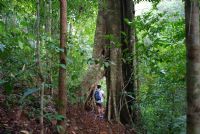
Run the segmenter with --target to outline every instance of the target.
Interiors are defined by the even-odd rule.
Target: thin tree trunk
[[[49,6],[49,10],[48,23],[47,21],[48,27],[48,32],[50,39],[51,42],[52,38],[52,31],[51,33],[52,27],[52,0],[49,0],[48,2]],[[53,91],[52,84],[53,81],[52,76],[52,70],[49,70],[49,84],[51,85],[49,89],[50,89],[51,93],[51,95],[53,95]],[[51,53],[50,55],[49,53],[49,66],[52,67]]]
[[[49,21],[48,19],[49,31],[48,29],[49,32],[50,40],[52,40],[52,0],[49,0]],[[52,70],[50,70],[49,79],[50,79],[49,82],[51,85],[50,89],[51,91],[51,95],[53,95],[53,89],[52,84],[53,80],[52,73],[53,75]],[[50,57],[49,66],[52,67],[52,59],[51,61],[52,57],[52,54],[51,56],[50,54],[49,59]]]
[[[42,86],[41,88],[41,83],[44,84],[43,82],[43,78],[41,69],[40,54],[40,0],[37,0],[36,4],[37,6],[37,25],[36,32],[37,36],[36,45],[36,67],[38,72],[37,73],[39,77],[37,79],[37,87],[41,89],[40,96],[41,97],[40,104],[40,125],[41,129],[40,133],[43,134],[44,132],[43,114],[44,102],[43,104],[44,90]]]
[[[38,67],[40,64],[40,0],[37,0],[37,23],[36,21],[37,25],[36,34],[37,34],[36,49],[36,56],[35,54],[36,58],[35,56],[36,60],[36,66]]]
[[[51,42],[51,25],[52,27],[51,23],[52,19],[51,21],[52,9],[52,4],[51,0],[48,0],[45,4],[46,9],[45,12],[45,17],[46,15],[45,20],[46,18],[45,25],[45,31],[48,36],[48,37]],[[46,60],[47,58],[46,62],[47,78],[46,80],[49,85],[53,84],[52,83],[52,73],[51,66],[52,68],[51,54],[48,50],[48,46],[46,44]],[[49,88],[48,86],[48,94],[49,92],[52,96],[53,94],[53,90],[51,85]]]
[[[44,107],[44,84],[46,83],[42,82],[41,85],[41,97],[40,95],[41,99],[41,103],[40,108],[41,109],[40,114],[41,118],[40,116],[41,131],[41,132],[39,133],[44,134],[44,111],[43,113]]]
[[[46,13],[46,21],[45,30],[49,37],[51,36],[51,19],[52,9],[51,5],[52,7],[51,3],[52,4],[51,0],[49,0],[45,3],[46,5],[46,11],[45,9]]]
[[[59,77],[59,85],[58,89],[59,89],[58,99],[60,104],[59,103],[58,110],[59,114],[66,118],[67,99],[66,90],[66,57],[66,40],[67,22],[67,17],[66,19],[67,14],[66,10],[67,8],[67,4],[66,0],[60,0],[60,49],[64,50],[65,51],[60,51],[60,60]],[[65,126],[65,121],[66,119],[63,120],[58,122],[62,127],[61,131],[58,133],[63,134],[65,133],[66,124]]]
[[[187,133],[190,134],[199,134],[200,130],[200,55],[199,28],[199,1],[197,0],[186,0],[185,3],[185,8],[186,28],[186,37],[187,57],[187,101],[188,105],[187,114]]]

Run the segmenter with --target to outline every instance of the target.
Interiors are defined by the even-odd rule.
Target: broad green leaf
[[[4,29],[4,24],[1,20],[0,22],[0,33],[3,33]]]
[[[7,83],[4,83],[4,85],[6,93],[10,94],[11,92],[12,94],[13,88],[13,84],[9,82],[5,82]]]
[[[20,103],[21,102],[28,96],[33,94],[34,93],[38,92],[40,89],[38,88],[28,88],[28,90],[27,88],[23,94],[22,98],[20,99]]]
[[[109,67],[110,63],[109,65],[109,62],[104,62],[105,67]]]
[[[4,44],[0,44],[0,51],[3,52],[6,46]]]
[[[58,65],[64,69],[66,69],[66,65],[64,64],[60,64]]]
[[[20,41],[18,41],[18,46],[19,44],[20,49],[23,49],[23,43]]]
[[[0,80],[0,85],[2,85],[8,81],[2,80]]]

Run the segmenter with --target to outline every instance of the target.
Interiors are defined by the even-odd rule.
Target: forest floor
[[[39,105],[40,104],[36,103],[34,105],[32,101],[31,104],[27,105],[23,108],[22,108],[18,105],[15,103],[19,98],[15,97],[18,96],[15,94],[10,97],[8,97],[1,92],[1,87],[0,90],[0,134],[39,134],[40,132],[41,127],[40,126]],[[83,109],[83,106],[79,105],[70,105],[69,103],[68,107],[66,115],[67,115],[67,121],[66,126],[67,134],[134,134],[134,131],[130,129],[129,130],[125,128],[122,124],[114,122],[109,122],[104,119],[98,118],[95,113],[96,112],[88,112]],[[58,128],[56,120],[48,120],[46,117],[44,120],[44,134],[57,134],[56,129]]]

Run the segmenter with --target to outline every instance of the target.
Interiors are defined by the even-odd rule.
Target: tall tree
[[[185,3],[185,8],[186,28],[186,38],[187,58],[187,85],[187,101],[188,105],[187,114],[187,133],[190,134],[198,134],[200,131],[200,110],[199,112],[200,106],[200,44],[199,35],[200,37],[199,30],[199,1],[197,0],[186,0]]]
[[[122,107],[121,120],[124,124],[126,123],[130,124],[133,123],[132,120],[133,116],[132,115],[133,112],[131,106],[132,108],[133,102],[133,95],[135,99],[134,91],[136,90],[137,86],[134,77],[136,75],[134,71],[134,67],[136,67],[134,60],[136,55],[135,54],[135,34],[132,25],[131,25],[134,18],[134,4],[132,0],[121,0],[121,28],[123,33],[121,38],[122,46],[122,58],[124,59],[122,63],[122,68],[124,85],[123,92],[121,96],[121,99],[124,99],[124,106]],[[134,114],[134,119],[136,118],[136,114]]]
[[[101,68],[103,63],[104,62],[106,58],[105,49],[105,43],[106,25],[105,14],[106,10],[104,6],[104,1],[100,0],[98,2],[98,12],[96,24],[96,28],[94,41],[94,45],[93,50],[92,59],[94,62],[94,64],[90,65],[89,69],[84,78],[81,84],[81,88],[84,89],[90,89],[90,88],[93,84],[98,82],[104,75],[104,69]]]
[[[108,0],[107,7],[108,12],[107,16],[109,25],[108,34],[110,37],[110,41],[109,45],[110,51],[110,61],[114,64],[110,64],[110,66],[107,75],[107,83],[108,81],[107,87],[109,91],[108,94],[108,110],[107,108],[108,120],[109,120],[113,119],[117,121],[120,121],[120,113],[119,109],[120,99],[120,93],[122,92],[123,86],[122,66],[121,55],[122,57],[121,46],[121,28],[120,5],[120,1],[118,0]]]
[[[46,46],[45,44],[46,50],[46,60],[47,58],[46,62],[47,68],[46,67],[47,71],[47,75],[48,75],[46,80],[46,84],[47,83],[51,85],[52,83],[53,79],[52,81],[52,68],[51,70],[52,64],[52,55],[49,51],[48,49],[49,47],[49,43],[47,42],[52,41],[52,31],[51,33],[52,27],[52,2],[53,1],[49,0],[45,2],[45,8],[46,6],[45,13],[45,32],[48,37],[48,41],[45,42]],[[53,96],[53,90],[52,86],[48,87],[49,92],[48,90],[49,93],[50,91]]]
[[[39,68],[40,64],[40,0],[37,0],[36,5],[37,3],[37,23],[36,34],[37,38],[36,43],[36,52],[35,56],[36,62],[37,67]]]
[[[67,4],[66,0],[60,0],[60,49],[63,51],[60,51],[60,59],[59,76],[59,84],[58,88],[59,92],[58,98],[59,102],[58,110],[59,114],[61,114],[64,118],[64,120],[58,122],[62,127],[60,134],[64,134],[65,132],[66,125],[65,124],[66,113],[67,103],[66,86],[66,52],[66,40],[67,22],[67,14],[66,10],[67,8]]]
[[[36,60],[36,65],[38,77],[37,80],[37,87],[41,89],[41,91],[40,98],[41,96],[40,104],[41,102],[40,107],[41,109],[40,114],[41,118],[40,116],[40,123],[41,129],[40,133],[43,134],[44,132],[44,127],[43,118],[44,114],[43,116],[44,101],[43,96],[44,98],[44,81],[42,73],[42,68],[41,64],[40,47],[41,49],[40,44],[41,46],[40,41],[40,0],[37,0],[36,2],[37,8],[36,13],[37,11],[37,21],[36,36],[37,40],[36,38],[36,56],[35,54],[36,58],[35,56]]]
[[[135,78],[134,63],[135,63],[133,59],[134,54],[135,42],[135,34],[132,25],[131,25],[134,18],[134,5],[133,1],[129,0],[108,0],[107,10],[108,25],[108,29],[107,34],[110,36],[109,59],[111,62],[110,66],[107,70],[106,78],[107,78],[108,97],[107,106],[107,110],[108,120],[114,119],[115,120],[120,121],[124,124],[129,124],[130,126],[133,122],[132,118],[136,118],[136,114],[132,111],[133,101],[133,97],[129,97],[132,95],[133,96],[136,89],[136,83],[134,79]],[[114,5],[113,7],[113,3],[115,3]],[[115,22],[112,21],[115,20]]]
[[[46,18],[45,17],[46,20],[45,27],[45,31],[50,37],[51,35],[51,30],[52,22],[51,24],[52,18],[51,19],[52,15],[52,2],[53,1],[49,0],[45,3],[46,11],[45,9],[46,15],[45,14]]]
[[[133,58],[132,60],[133,52],[133,47],[135,40],[133,31],[131,25],[127,24],[134,18],[134,3],[130,0],[123,1],[121,0],[109,0],[103,1],[99,0],[99,9],[97,19],[96,31],[95,38],[95,43],[93,51],[93,60],[96,61],[96,64],[92,65],[89,70],[83,82],[82,83],[82,87],[88,89],[92,86],[91,85],[99,81],[103,76],[105,71],[107,87],[108,91],[107,106],[106,114],[107,113],[108,120],[115,119],[113,120],[121,121],[125,124],[132,124],[131,109],[130,105],[132,105],[130,98],[127,98],[127,94],[124,95],[125,92],[133,92],[134,87],[133,83]],[[123,55],[129,55],[123,58],[127,60],[124,62],[122,62]],[[104,70],[102,70],[102,65],[104,65]],[[88,96],[86,102],[90,100]],[[124,34],[124,36],[121,35],[122,31]],[[105,65],[109,62],[109,66]]]

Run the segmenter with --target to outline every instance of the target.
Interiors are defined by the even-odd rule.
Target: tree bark
[[[62,51],[60,51],[60,60],[59,77],[59,82],[58,89],[59,91],[58,98],[60,105],[59,103],[58,110],[59,114],[66,118],[67,99],[66,90],[66,56],[66,40],[67,22],[67,17],[66,19],[67,14],[66,10],[67,8],[67,4],[66,0],[60,0],[60,49],[64,50]],[[60,132],[58,133],[63,134],[65,133],[66,124],[65,126],[65,119],[63,120],[58,122],[58,124],[62,126],[62,128]]]
[[[135,47],[135,33],[134,33],[132,25],[130,25],[127,21],[132,22],[134,18],[134,4],[132,0],[121,0],[121,16],[122,26],[121,24],[122,32],[124,33],[121,39],[122,43],[122,56],[124,60],[123,61],[122,67],[123,69],[123,77],[124,85],[123,92],[121,96],[122,101],[124,105],[122,107],[121,116],[121,120],[123,124],[127,124],[131,125],[133,123],[132,119],[136,117],[135,114],[132,117],[131,115],[133,112],[131,108],[133,105],[133,97],[136,98],[135,97],[135,92],[136,88],[134,76],[136,75],[134,71],[134,66],[135,68],[134,61],[134,51],[133,51]],[[132,97],[129,97],[128,94],[130,94]]]
[[[187,114],[187,133],[190,134],[198,134],[200,131],[200,55],[199,28],[199,1],[197,0],[186,0],[185,3],[185,8],[186,28],[186,37],[187,57],[187,62],[186,66],[187,70],[187,107],[188,105]]]
[[[106,24],[105,13],[105,9],[103,5],[103,1],[101,0],[99,0],[98,8],[99,8],[97,17],[96,28],[94,43],[92,59],[95,63],[91,65],[90,65],[89,69],[80,85],[81,89],[81,93],[82,92],[86,91],[85,92],[90,89],[92,85],[99,82],[99,80],[101,80],[105,74],[105,71],[103,65],[106,59],[105,41],[106,41],[105,37],[106,31]],[[82,95],[84,94],[83,92]]]
[[[49,0],[45,3],[46,7],[45,5],[46,9],[45,12],[46,10],[46,17],[45,20],[46,18],[45,29],[46,33],[50,36],[51,36],[51,22],[52,8],[52,2],[53,1]]]
[[[50,42],[52,38],[51,28],[52,30],[52,22],[51,24],[52,18],[52,2],[51,0],[47,0],[49,1],[45,2],[45,8],[46,6],[45,13],[45,32],[49,39]],[[48,44],[48,42],[46,42],[46,67],[47,73],[46,83],[50,85],[51,85],[53,80],[52,79],[52,62],[51,64],[52,60],[52,55],[49,51],[48,49],[49,47],[47,46]],[[49,86],[47,91],[45,91],[49,94],[53,95],[53,90],[52,86]]]
[[[35,56],[36,60],[36,67],[38,76],[37,79],[37,88],[40,88],[41,89],[40,96],[41,100],[40,101],[40,126],[41,128],[40,133],[43,134],[44,132],[44,124],[43,119],[44,121],[43,117],[44,119],[43,115],[44,116],[43,112],[44,104],[44,98],[43,100],[44,94],[44,90],[43,86],[44,84],[44,80],[42,74],[42,69],[40,59],[40,0],[38,0],[36,1],[37,11],[36,9],[37,15],[37,21],[36,36],[36,56],[35,54],[36,58]],[[41,86],[42,84],[42,88]]]
[[[133,45],[135,45],[135,38],[134,33],[131,26],[124,22],[125,17],[131,22],[134,17],[134,13],[133,4],[131,0],[121,1],[123,0],[107,0],[105,4],[100,0],[99,3],[99,10],[97,20],[96,32],[95,37],[95,43],[93,53],[93,59],[98,63],[91,66],[84,80],[80,86],[85,89],[90,89],[91,85],[98,82],[102,78],[104,74],[106,75],[107,95],[108,96],[107,101],[106,108],[107,106],[106,112],[107,118],[110,122],[112,120],[121,121],[125,124],[132,124],[131,110],[132,100],[126,96],[124,96],[121,99],[123,93],[128,92],[133,93],[136,87],[134,79],[132,75],[135,73],[133,67]],[[107,61],[110,63],[108,67],[104,68],[105,70],[101,70],[101,63]],[[123,54],[129,55],[128,59],[126,59],[126,62],[122,63]],[[122,30],[127,35],[122,38],[121,34]]]
[[[36,39],[37,37],[36,44],[36,52],[35,56],[36,64],[37,68],[40,64],[40,0],[37,0],[36,5],[37,3],[37,20],[36,24],[37,22],[36,35],[37,36]]]
[[[106,84],[110,87],[108,87],[109,91],[108,102],[108,108],[107,113],[108,111],[108,119],[109,121],[112,119],[119,122],[120,120],[120,113],[119,108],[120,94],[122,90],[123,83],[122,72],[121,52],[121,32],[120,9],[120,1],[118,0],[109,0],[107,4],[108,8],[108,14],[107,19],[108,17],[109,28],[108,33],[111,37],[109,46],[110,48],[110,62],[111,60],[110,68],[107,74],[108,82],[110,83]]]

